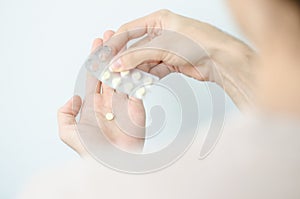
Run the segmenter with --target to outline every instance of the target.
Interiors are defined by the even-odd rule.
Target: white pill
[[[112,84],[113,88],[115,88],[119,86],[121,82],[121,78],[120,77],[116,77],[112,79]]]
[[[153,83],[153,79],[150,77],[145,77],[143,81],[145,84],[152,84]]]
[[[145,95],[146,91],[145,87],[143,87],[139,88],[138,91],[137,89],[135,94],[137,98],[141,98]]]
[[[133,84],[129,82],[130,83],[126,83],[124,86],[124,89],[126,93],[130,93],[133,88]]]
[[[110,121],[114,119],[114,114],[109,112],[108,114],[107,112],[105,116],[108,121]]]
[[[140,72],[135,71],[132,75],[132,78],[137,81],[138,80],[140,80],[141,76],[142,76]]]
[[[105,71],[102,75],[102,80],[108,80],[110,78],[111,74],[109,71]]]
[[[129,76],[130,71],[122,71],[124,72],[120,72],[120,75],[123,77],[127,76],[128,74]]]

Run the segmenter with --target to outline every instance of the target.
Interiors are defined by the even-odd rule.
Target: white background
[[[88,0],[84,1],[72,0],[29,0],[25,1],[19,0],[0,0],[0,87],[1,91],[0,106],[0,156],[1,160],[0,169],[0,198],[11,198],[33,174],[45,168],[59,165],[68,160],[79,158],[74,152],[60,141],[57,134],[56,113],[57,109],[69,99],[72,95],[77,74],[90,49],[93,39],[101,36],[106,29],[116,29],[122,24],[128,21],[160,9],[166,8],[180,14],[208,22],[236,36],[241,37],[227,9],[225,1],[221,0],[210,0],[184,1],[180,0],[164,1],[159,0],[145,1],[139,0],[121,1],[111,0],[107,1],[99,0]],[[207,92],[205,97],[198,94],[199,100],[202,104],[210,103]],[[204,85],[193,82],[196,90],[203,91]],[[234,106],[229,101],[228,106],[230,111],[234,110]]]

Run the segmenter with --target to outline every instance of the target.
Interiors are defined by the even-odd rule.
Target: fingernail
[[[114,62],[110,65],[110,69],[111,71],[115,71],[116,69],[120,68],[122,64],[120,59],[118,59],[118,60]]]

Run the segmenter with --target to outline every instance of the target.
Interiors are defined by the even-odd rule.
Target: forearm
[[[189,31],[190,37],[194,38],[197,43],[201,46],[204,47],[209,59],[201,59],[197,66],[198,71],[200,71],[203,76],[203,80],[208,81],[215,82],[224,89],[238,107],[243,110],[253,107],[254,102],[253,97],[253,91],[255,87],[257,70],[257,63],[257,54],[248,45],[217,28],[209,24],[201,22],[195,22]],[[201,80],[201,77],[194,77],[197,79]]]

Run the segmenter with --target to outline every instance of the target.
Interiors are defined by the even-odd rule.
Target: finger
[[[89,73],[87,73],[86,82],[86,97],[88,97],[94,95],[96,93],[100,93],[101,86],[101,82],[95,77]]]
[[[167,53],[166,51],[158,49],[159,48],[151,48],[144,46],[140,46],[142,47],[133,48],[129,49],[120,55],[117,59],[112,62],[110,66],[111,70],[115,72],[119,72],[129,70],[135,68],[143,63],[148,62],[158,62],[162,61],[166,57]]]
[[[105,42],[106,42],[116,33],[114,31],[110,30],[109,30],[105,32],[103,37],[104,41]],[[126,45],[117,52],[118,54],[126,50],[127,49],[126,46]]]
[[[132,49],[140,47],[144,45],[145,45],[151,41],[151,39],[148,35],[147,37],[145,37],[136,42],[129,46],[128,45],[128,49]],[[156,62],[152,61],[145,61],[145,62],[141,64],[136,68],[138,68],[144,71],[149,72],[150,68],[153,66],[157,65],[160,62],[154,61]],[[127,49],[125,45],[124,48],[118,53],[120,54],[126,50]]]
[[[101,84],[100,81],[88,72],[87,71],[86,84],[86,97],[91,96],[95,93],[100,93]],[[103,44],[103,40],[99,38],[98,38],[94,40],[92,45],[91,52],[95,51],[97,48]]]
[[[112,101],[109,99],[111,99],[114,92],[114,89],[104,84],[102,84],[102,90],[103,100],[105,100]],[[103,36],[103,38],[104,42],[105,42],[112,37],[115,33],[114,31],[110,30],[107,31],[106,30]]]
[[[76,151],[77,151],[79,155],[83,156],[87,153],[86,152],[84,148],[81,144],[79,137],[77,136],[76,129],[76,119],[75,119],[79,112],[82,105],[82,102],[80,97],[79,96],[75,96],[69,100],[65,105],[58,110],[58,117],[59,135],[61,140],[72,148]]]
[[[141,64],[137,66],[138,67],[136,68],[149,73],[153,67],[155,67],[159,64],[161,63],[158,61],[148,61],[150,62],[146,62]]]
[[[128,99],[128,95],[122,92],[116,90],[115,92],[114,90],[114,94],[113,97],[117,97],[119,99],[127,100]]]
[[[102,92],[103,100],[107,100],[109,101],[112,97],[114,93],[114,89],[104,84],[102,84]]]
[[[104,84],[102,84],[102,92],[103,92],[100,96],[99,100],[95,100],[95,105],[94,103],[95,110],[97,113],[101,113],[104,117],[107,112],[112,112],[112,99],[115,93],[114,94],[114,89],[111,88]]]
[[[97,48],[103,44],[103,40],[99,38],[96,38],[93,42],[91,50],[91,52],[94,52]]]
[[[160,10],[144,17],[135,20],[125,24],[121,26],[113,37],[108,41],[108,45],[112,48],[114,52],[118,52],[127,42],[131,40],[142,36],[149,32],[158,31],[159,31],[164,28],[161,26],[165,23],[162,23],[167,16],[171,14],[171,12],[167,10]]]
[[[160,77],[158,78],[162,78],[164,77],[172,72],[168,66],[162,63],[163,64],[159,64],[154,67],[151,68],[149,72],[150,73],[154,75]]]
[[[134,43],[130,46],[128,47],[130,48],[139,47],[137,46],[142,46],[151,41],[153,39],[151,37],[147,36],[146,36],[142,38],[141,39]]]
[[[159,64],[160,61],[156,61],[150,60],[152,61],[146,61],[143,63],[137,66],[139,67],[136,67],[146,72],[150,72],[149,71],[151,68],[152,67],[158,64]],[[147,37],[141,39],[130,46],[129,47],[128,49],[132,49],[136,48],[141,47],[144,45],[145,45],[151,41],[151,38],[147,36]],[[119,54],[123,53],[127,48],[126,49],[126,45],[117,53]]]
[[[107,30],[107,32],[106,30],[103,36],[103,41],[104,43],[108,41],[115,33],[115,32],[111,30]]]
[[[74,96],[63,106],[58,110],[58,125],[60,129],[68,125],[76,124],[76,122],[75,118],[78,114],[80,110],[82,103],[82,101],[80,97],[78,96]]]

